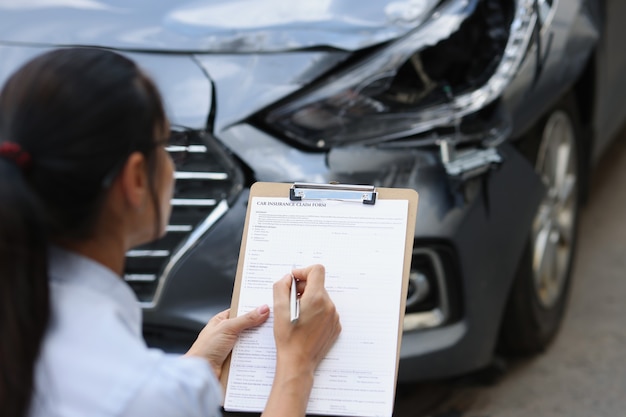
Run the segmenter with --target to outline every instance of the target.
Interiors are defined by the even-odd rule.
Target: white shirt
[[[141,337],[141,312],[134,293],[120,277],[106,267],[82,256],[56,248],[51,248],[49,262],[51,318],[36,367],[35,376],[35,389],[31,404],[31,417],[48,416],[78,417],[95,416],[200,416],[207,417],[220,415],[221,387],[207,362],[200,358],[183,357],[148,348]]]

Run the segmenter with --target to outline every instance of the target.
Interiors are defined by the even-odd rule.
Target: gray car
[[[626,3],[615,0],[339,0],[290,2],[274,0],[127,1],[115,0],[0,0],[0,82],[32,56],[54,47],[76,45],[114,49],[137,61],[158,83],[172,124],[171,154],[177,165],[173,212],[166,236],[157,242],[128,251],[125,277],[144,308],[144,334],[149,344],[173,351],[185,350],[208,318],[229,306],[250,185],[256,181],[341,183],[414,188],[420,195],[399,372],[399,381],[413,381],[467,373],[489,364],[495,354],[531,354],[546,348],[557,331],[565,310],[575,247],[580,204],[586,196],[589,173],[623,121],[626,59],[620,44],[626,32],[616,16],[626,16]]]

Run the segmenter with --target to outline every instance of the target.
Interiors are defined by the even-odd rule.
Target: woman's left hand
[[[213,317],[202,330],[189,350],[185,355],[203,357],[209,362],[219,380],[222,367],[228,355],[232,350],[237,339],[240,333],[246,329],[258,326],[267,320],[270,311],[268,305],[263,305],[252,311],[240,316],[233,318],[229,318],[230,309],[224,310]]]

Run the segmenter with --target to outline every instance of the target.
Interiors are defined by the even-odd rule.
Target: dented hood
[[[116,49],[180,52],[270,52],[325,47],[346,50],[356,50],[402,36],[423,22],[440,0],[321,0],[299,1],[273,0],[226,0],[176,1],[140,0],[131,2],[120,0],[0,0],[0,43],[11,44],[108,46]]]

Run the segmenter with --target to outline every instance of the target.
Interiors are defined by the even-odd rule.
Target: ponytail
[[[142,151],[149,160],[150,181],[156,177],[155,129],[167,127],[166,116],[157,89],[132,61],[114,52],[95,48],[64,48],[46,52],[26,63],[7,80],[0,93],[0,416],[23,417],[28,414],[34,387],[35,367],[50,316],[50,307],[47,271],[49,242],[80,242],[93,236],[108,191],[107,178],[117,172],[131,152]],[[158,214],[156,191],[152,182],[152,198]]]
[[[0,415],[8,417],[22,417],[27,415],[34,386],[34,368],[49,319],[49,308],[47,266],[47,254],[48,246],[46,234],[43,227],[42,214],[35,197],[29,189],[21,170],[16,161],[0,157]]]

